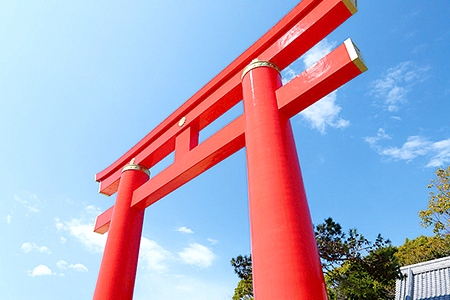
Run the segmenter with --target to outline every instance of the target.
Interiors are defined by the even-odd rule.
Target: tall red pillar
[[[282,84],[278,68],[272,63],[264,61],[253,61],[244,71],[242,80],[245,117],[245,130],[248,171],[249,201],[254,290],[256,300],[288,299],[293,300],[318,300],[328,299],[319,257],[312,223],[305,193],[294,139],[289,119],[279,112],[275,92]]]
[[[149,178],[149,173],[148,169],[142,166],[133,164],[133,160],[131,163],[123,168],[122,174],[110,225],[109,232],[104,252],[93,299],[96,300],[131,300],[133,295],[142,229],[143,224],[144,212],[131,208],[131,203],[134,190],[146,182]]]

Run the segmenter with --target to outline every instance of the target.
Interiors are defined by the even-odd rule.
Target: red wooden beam
[[[341,0],[330,0],[323,1],[307,14],[288,31],[256,58],[272,62],[281,70],[285,68],[324,38],[356,12],[356,6],[349,0],[345,1]]]
[[[270,30],[253,45],[222,71],[195,94],[179,108],[153,130],[149,134],[114,163],[104,170],[96,174],[96,181],[101,181],[113,174],[116,170],[120,168],[125,164],[133,157],[144,147],[163,132],[167,127],[172,125],[182,118],[186,112],[190,110],[225,81],[227,81],[232,75],[237,73],[248,64],[255,55],[260,53],[264,49],[268,47],[277,37],[281,35],[291,27],[291,23],[295,22],[296,19],[300,18],[313,7],[324,0],[303,0]]]
[[[190,152],[185,151],[184,158],[177,161],[135,191],[132,204],[134,208],[144,209],[185,183],[240,149],[245,145],[243,123],[241,116],[208,139]],[[348,39],[347,41],[318,62],[306,70],[284,87],[277,90],[278,108],[290,118],[329,93],[352,79],[367,70],[362,59],[353,43]]]
[[[94,228],[94,232],[96,232],[102,234],[106,233],[109,230],[110,226],[111,218],[114,210],[114,206],[113,206],[107,210],[97,217],[96,220]]]
[[[152,178],[145,187],[143,186],[135,191],[133,197],[132,207],[142,210],[202,173],[244,147],[245,146],[244,125],[243,117],[241,116],[223,128],[192,150],[186,153],[182,159],[177,160],[171,165]]]
[[[120,178],[121,168],[133,158],[136,158],[136,163],[150,168],[174,150],[176,136],[185,129],[177,124],[182,118],[186,118],[186,124],[182,127],[191,126],[200,131],[242,99],[242,91],[240,81],[240,75],[243,69],[254,58],[269,60],[275,63],[282,69],[286,67],[346,20],[357,10],[350,0],[304,0],[289,13],[260,39],[192,97],[143,139],[109,167],[96,175],[96,180],[100,182],[100,192],[107,195],[111,195],[116,192]]]
[[[290,118],[336,89],[367,70],[359,51],[349,38],[344,43],[285,85],[276,91],[279,110]]]
[[[132,204],[134,208],[144,209],[182,185],[205,171],[245,146],[245,138],[243,117],[240,116],[201,144],[196,147],[198,140],[197,131],[188,126],[176,139],[175,162],[135,191]],[[285,85],[276,91],[279,110],[290,118],[335,89],[367,70],[361,55],[350,39],[349,39],[326,56]],[[94,231],[102,234],[107,231],[113,206],[97,218]]]

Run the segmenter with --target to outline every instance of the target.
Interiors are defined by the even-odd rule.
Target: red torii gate
[[[323,276],[290,122],[290,118],[363,72],[367,69],[358,50],[349,39],[283,87],[280,72],[335,29],[357,11],[356,0],[303,0],[268,32],[125,154],[110,166],[95,176],[100,183],[100,193],[111,195],[118,191],[115,205],[106,211],[97,218],[94,231],[102,234],[109,231],[94,296],[94,300],[117,299],[132,299],[145,208],[239,150],[245,146],[247,155],[252,258],[255,300],[291,299],[328,299]],[[241,100],[244,105],[244,113],[202,143],[198,143],[199,132]],[[150,174],[147,170],[174,151],[176,156],[174,162],[149,181]]]

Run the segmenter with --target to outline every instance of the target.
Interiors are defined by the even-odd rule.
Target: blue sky
[[[0,299],[88,299],[92,297],[100,264],[105,237],[92,232],[95,217],[114,204],[115,195],[109,198],[99,194],[94,175],[112,163],[148,133],[260,37],[296,5],[298,1],[84,1],[7,1],[0,2],[0,130],[2,171],[0,175],[0,231],[3,242],[0,248]],[[418,211],[427,207],[427,186],[437,167],[450,164],[450,128],[448,118],[450,91],[448,17],[450,5],[447,1],[358,1],[360,11],[282,73],[287,81],[350,37],[361,51],[369,70],[291,120],[313,220],[316,224],[331,216],[346,229],[355,227],[372,241],[380,233],[397,245],[416,236],[433,234],[419,225]],[[231,257],[250,253],[245,153],[245,148],[147,209],[134,299],[229,300],[238,279],[229,264]],[[203,139],[243,112],[241,103],[201,133]],[[154,175],[174,158],[169,158],[151,170]]]

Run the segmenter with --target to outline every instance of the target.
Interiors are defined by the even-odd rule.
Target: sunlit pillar
[[[142,229],[143,224],[144,212],[130,207],[134,190],[140,186],[148,180],[150,174],[148,169],[142,166],[134,164],[133,161],[124,167],[122,173],[106,244],[93,299],[96,300],[131,300],[133,295]]]
[[[289,119],[279,112],[275,91],[282,85],[279,70],[274,64],[264,61],[253,61],[244,71],[242,80],[245,121],[246,150],[248,169],[249,201],[254,291],[256,300],[288,299],[293,300],[318,300],[328,299],[319,257],[312,223],[305,193],[294,139]]]

